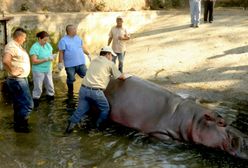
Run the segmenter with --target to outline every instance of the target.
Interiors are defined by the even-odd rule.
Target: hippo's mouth
[[[237,153],[239,157],[246,159],[248,159],[248,136],[247,138],[243,138],[241,144],[240,148],[240,152],[238,153]]]

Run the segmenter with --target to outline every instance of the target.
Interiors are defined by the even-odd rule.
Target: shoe
[[[34,106],[35,108],[39,106],[39,99],[34,98],[33,100]]]
[[[68,125],[65,132],[69,134],[70,133],[72,132],[77,124],[75,123],[73,123],[69,121],[68,124]]]
[[[96,123],[96,128],[100,130],[102,130],[106,128],[107,126],[108,120],[106,119],[102,120],[104,119],[99,118]]]
[[[49,102],[50,101],[54,100],[54,94],[53,96],[47,95],[46,94],[46,98]]]
[[[209,23],[212,23],[212,21],[209,21]]]
[[[16,123],[15,121],[14,128],[15,132],[22,133],[29,133],[30,131],[29,124],[28,123],[28,119],[19,119]]]
[[[196,23],[195,28],[199,28],[199,25],[197,24]]]
[[[190,24],[190,27],[194,27],[194,24]]]
[[[14,126],[14,128],[15,132],[20,133],[30,133],[30,131],[29,127],[21,126]]]

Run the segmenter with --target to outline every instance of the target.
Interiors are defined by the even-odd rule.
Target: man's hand
[[[64,67],[63,63],[58,63],[58,70],[61,71]]]
[[[89,55],[87,55],[88,58],[91,63],[92,57]]]
[[[130,74],[124,74],[125,79],[132,77],[132,75]]]
[[[122,36],[118,36],[118,40],[122,40],[123,39]]]
[[[117,79],[122,80],[126,80],[126,79],[131,77],[133,75],[129,74],[126,74],[122,73],[120,77]]]

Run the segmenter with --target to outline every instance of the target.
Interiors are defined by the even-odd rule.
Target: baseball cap
[[[117,19],[123,20],[123,17],[121,16],[117,16],[116,20]]]
[[[116,57],[117,56],[115,52],[114,54],[114,52],[110,46],[106,46],[100,49],[102,50],[100,51],[109,52],[114,56]]]

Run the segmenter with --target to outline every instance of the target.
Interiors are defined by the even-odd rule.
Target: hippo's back
[[[140,130],[144,132],[149,132],[155,130],[161,118],[170,117],[172,113],[174,113],[177,107],[183,100],[181,97],[177,96],[155,84],[141,79],[136,77],[131,77],[124,81],[116,80],[112,80],[109,85],[105,93],[109,101],[111,108],[111,119],[116,122],[126,126]]]

